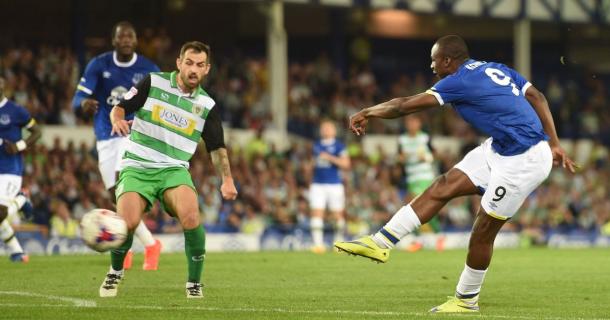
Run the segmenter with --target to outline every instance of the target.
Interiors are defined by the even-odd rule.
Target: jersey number
[[[498,69],[492,68],[486,68],[485,73],[490,77],[492,81],[499,85],[504,86],[512,85],[512,92],[515,96],[519,96],[519,90],[515,84],[516,83],[512,82],[510,77],[506,75],[505,74],[505,73]]]
[[[495,193],[496,197],[491,200],[498,202],[496,201],[500,201],[506,194],[506,189],[502,186],[500,186],[496,188]]]

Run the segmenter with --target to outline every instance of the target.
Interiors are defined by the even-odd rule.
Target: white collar
[[[119,67],[129,67],[136,63],[137,57],[137,53],[134,52],[132,58],[129,62],[122,62],[118,61],[117,56],[117,52],[115,51],[113,51],[113,60],[115,64]]]
[[[0,102],[0,108],[5,106],[8,101],[8,100],[5,96]]]
[[[329,138],[327,139],[321,139],[321,144],[324,145],[332,145],[334,142],[335,144],[336,138]]]

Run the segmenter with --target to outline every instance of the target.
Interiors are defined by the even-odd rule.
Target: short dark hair
[[[469,51],[467,46],[464,40],[460,36],[454,35],[448,35],[440,38],[436,41],[442,54],[447,57],[458,60],[465,60],[469,58]]]
[[[111,35],[111,39],[114,39],[117,34],[117,30],[120,28],[125,28],[130,29],[134,31],[135,34],[135,26],[134,28],[133,24],[128,21],[121,21],[117,23],[113,26],[113,27]]]
[[[191,50],[192,50],[196,53],[205,52],[207,56],[207,63],[210,63],[211,57],[211,50],[210,46],[204,43],[197,41],[189,41],[191,42],[187,42],[181,47],[180,52],[180,57],[182,58],[186,52],[186,51]]]

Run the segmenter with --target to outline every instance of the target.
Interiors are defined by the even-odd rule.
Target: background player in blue
[[[335,244],[338,249],[383,262],[387,261],[390,249],[403,237],[431,219],[451,199],[464,195],[482,194],[481,205],[473,226],[466,263],[457,285],[455,296],[429,311],[438,313],[455,312],[479,312],[478,297],[492,255],[494,239],[505,222],[514,215],[525,199],[548,175],[553,164],[560,164],[573,174],[575,165],[562,148],[558,139],[548,104],[543,94],[515,71],[505,65],[470,59],[467,47],[463,39],[457,36],[445,36],[436,41],[431,51],[432,69],[441,79],[430,90],[414,96],[399,98],[362,110],[350,118],[350,129],[357,135],[364,134],[368,118],[395,118],[450,103],[466,121],[491,137],[466,155],[462,161],[440,177],[421,195],[399,210],[387,224],[375,234],[352,242],[341,242]]]
[[[328,208],[335,222],[334,231],[335,237],[335,241],[342,241],[345,227],[344,206],[345,208],[345,193],[340,171],[341,169],[346,170],[350,168],[350,160],[344,144],[336,139],[336,128],[334,122],[327,120],[320,122],[320,140],[316,141],[313,147],[314,165],[314,172],[312,184],[310,187],[309,196],[311,213],[310,222],[310,226],[313,243],[312,251],[316,253],[321,253],[325,252],[325,247],[323,241],[323,227],[324,215],[326,208]]]
[[[22,193],[20,193],[24,168],[22,152],[40,138],[41,132],[35,121],[24,107],[20,106],[9,100],[4,96],[5,81],[0,76],[0,237],[8,247],[10,254],[10,259],[15,262],[28,262],[29,258],[24,252],[15,235],[14,231],[9,223],[9,218],[13,217],[20,210],[31,212],[31,205]],[[21,132],[24,127],[31,133],[24,141]]]
[[[99,169],[106,188],[114,199],[114,189],[119,170],[119,163],[122,158],[128,137],[110,136],[112,126],[109,119],[110,112],[128,90],[151,72],[161,71],[154,63],[134,51],[137,45],[137,37],[134,27],[128,22],[119,22],[114,26],[112,34],[112,43],[115,50],[104,53],[94,58],[89,62],[79,83],[72,104],[75,109],[80,109],[85,115],[94,115],[94,129],[97,141],[98,161]],[[161,247],[161,243],[154,238],[143,222],[139,223],[135,233],[145,247],[144,270],[157,270]],[[132,252],[130,251],[124,261],[124,269],[130,269],[132,262]],[[128,116],[126,120],[133,120],[133,114]]]

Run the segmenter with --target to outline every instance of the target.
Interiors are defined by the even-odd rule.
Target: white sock
[[[21,194],[18,194],[14,199],[15,205],[16,203],[16,209],[17,211],[21,209],[27,200],[25,196]]]
[[[345,229],[346,224],[344,219],[337,219],[335,223],[334,236],[334,240],[335,242],[340,241],[344,241],[344,237]]]
[[[377,232],[372,238],[378,245],[384,248],[392,248],[404,237],[419,227],[422,224],[410,205],[406,205],[399,209],[388,223]]]
[[[123,270],[114,270],[111,265],[110,268],[108,272],[109,274],[113,274],[121,276],[123,276]]]
[[[141,220],[137,227],[135,231],[135,234],[139,240],[143,243],[144,246],[150,246],[155,244],[155,240],[152,235],[152,234],[148,229],[142,220]]]
[[[313,242],[313,245],[317,247],[323,246],[323,219],[320,217],[312,217],[310,220],[310,226],[311,234]]]
[[[188,288],[194,286],[195,284],[199,284],[201,283],[191,282],[186,282],[186,288]]]
[[[482,284],[487,270],[477,270],[470,268],[466,263],[464,269],[461,275],[459,281],[456,288],[456,292],[459,297],[468,298],[472,298],[477,297],[481,289]]]
[[[6,219],[0,225],[0,237],[5,243],[9,250],[10,254],[19,253],[23,253],[23,250],[16,237],[13,229],[10,225]]]

